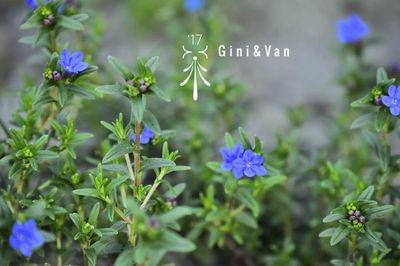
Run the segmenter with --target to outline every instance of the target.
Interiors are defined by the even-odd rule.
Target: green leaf
[[[83,222],[80,216],[78,216],[80,215],[76,213],[73,213],[69,214],[69,216],[72,221],[78,229],[79,230],[81,230],[81,225],[82,227]]]
[[[128,142],[122,142],[112,147],[107,153],[104,157],[102,161],[103,163],[107,163],[120,157],[124,156],[124,155],[134,151],[134,149],[130,143]]]
[[[370,200],[374,192],[374,186],[370,186],[365,189],[365,190],[361,192],[360,197],[359,195],[358,200]]]
[[[378,151],[378,156],[380,160],[380,165],[381,169],[385,172],[387,171],[389,167],[391,150],[389,145],[380,145]]]
[[[334,233],[336,229],[337,228],[329,228],[325,230],[320,233],[319,236],[321,238],[327,237],[331,237]]]
[[[380,251],[385,252],[383,253],[388,253],[390,250],[377,233],[372,231],[367,224],[366,226],[365,224],[365,236],[367,240],[369,243]]]
[[[242,127],[239,127],[238,129],[240,137],[241,140],[243,144],[245,149],[251,149],[252,147],[251,143],[249,139],[248,135]]]
[[[373,95],[369,93],[369,94],[351,103],[351,107],[359,107],[370,106],[372,103],[374,99]]]
[[[331,222],[340,220],[345,218],[345,215],[340,213],[332,213],[328,215],[323,219],[324,224],[325,223],[329,223]]]
[[[235,146],[235,143],[233,138],[231,134],[227,132],[226,132],[224,137],[225,141],[225,143],[226,147],[231,149],[232,148]]]
[[[96,266],[97,258],[96,250],[94,248],[90,248],[85,250],[85,256],[86,256],[89,263],[89,266]]]
[[[121,73],[125,80],[126,81],[134,78],[134,75],[130,72],[128,68],[118,61],[115,57],[111,56],[108,56],[108,60],[110,64],[114,67],[114,69]]]
[[[158,243],[156,241],[155,244],[155,248],[159,248],[168,252],[189,252],[194,251],[196,247],[194,243],[182,237],[176,233],[171,231],[164,231],[162,236]]]
[[[81,13],[77,14],[70,16],[70,18],[78,21],[82,22],[88,19],[89,17],[89,15],[84,13]]]
[[[274,186],[282,183],[286,181],[287,179],[287,177],[283,175],[276,175],[274,176],[268,177],[263,179],[262,181],[263,183],[264,189],[268,189]]]
[[[181,218],[190,215],[192,215],[192,211],[191,208],[187,207],[176,207],[170,211],[159,216],[159,220],[163,223],[172,223]]]
[[[144,159],[141,167],[141,171],[145,171],[153,169],[156,169],[164,167],[173,167],[177,165],[172,161],[167,159],[159,158],[147,158],[145,159]]]
[[[342,225],[338,227],[337,227],[332,235],[330,242],[330,245],[333,246],[337,244],[342,241],[342,240],[348,236],[351,230],[346,226]]]
[[[382,82],[386,82],[389,81],[388,75],[387,74],[384,68],[383,67],[379,67],[377,71],[376,78],[377,85],[378,84]]]
[[[146,110],[145,109],[143,120],[144,124],[145,124],[150,127],[151,130],[157,135],[158,135],[161,133],[161,129],[159,123],[157,119],[150,111]]]
[[[170,188],[164,195],[166,197],[173,197],[175,198],[181,194],[185,189],[186,188],[186,184],[185,183],[181,183],[176,185],[175,186]]]
[[[132,266],[134,263],[134,253],[135,253],[133,249],[129,249],[125,250],[121,253],[120,254],[117,258],[114,264],[114,266]]]
[[[129,179],[129,177],[127,174],[126,176],[122,176],[115,178],[113,178],[111,182],[109,184],[106,189],[108,193],[112,191],[116,188],[118,187],[128,179]]]
[[[256,229],[258,228],[258,226],[257,222],[252,216],[245,212],[242,212],[235,216],[235,220],[236,220],[242,224],[243,224],[251,228]]]
[[[37,26],[40,25],[40,14],[37,12],[36,12],[30,17],[29,17],[27,21],[23,23],[20,27],[21,30],[29,29]]]
[[[118,231],[112,228],[101,228],[99,229],[98,229],[101,233],[103,237],[107,237],[117,235],[118,233]]]
[[[169,167],[167,171],[166,170],[166,174],[168,174],[174,172],[187,171],[191,170],[191,167],[188,166],[178,165],[177,166]]]
[[[88,223],[96,227],[98,219],[99,211],[100,213],[100,204],[98,201],[93,207],[91,211],[89,216]]]
[[[122,92],[122,86],[118,84],[113,84],[115,85],[105,85],[97,87],[96,88],[95,90],[99,92],[104,94],[119,95],[119,96],[123,95]]]
[[[151,57],[146,63],[145,66],[149,68],[150,68],[150,70],[154,73],[157,68],[160,60],[159,56],[153,56],[155,57]]]
[[[171,99],[167,93],[163,90],[158,87],[159,86],[153,85],[151,87],[151,91],[152,91],[159,97],[163,100],[170,103]]]
[[[379,133],[382,130],[388,120],[389,116],[389,112],[385,109],[381,108],[377,113],[376,115],[375,124],[375,128]]]
[[[58,15],[57,18],[57,24],[67,29],[75,30],[78,31],[82,31],[84,30],[84,26],[83,25],[80,21],[73,19],[73,18],[62,15]]]
[[[372,120],[373,119],[373,115],[370,113],[363,115],[359,117],[355,120],[353,122],[350,127],[351,129],[355,129],[367,126]]]
[[[382,205],[384,206],[380,206],[369,209],[366,212],[369,217],[369,219],[379,219],[384,217],[390,214],[394,209],[393,205]]]
[[[72,193],[78,195],[82,196],[93,197],[101,199],[101,196],[96,189],[88,188],[83,188],[81,189],[77,189],[72,191]]]
[[[132,114],[136,122],[141,122],[143,121],[143,117],[146,106],[146,100],[145,95],[140,95],[142,96],[135,97],[131,99],[131,108]]]
[[[232,175],[228,175],[225,181],[224,186],[224,191],[227,195],[231,195],[235,190],[237,186],[237,180]]]
[[[35,156],[37,160],[51,160],[59,158],[59,155],[55,152],[48,150],[41,150],[37,152],[36,156]]]
[[[221,173],[225,172],[221,169],[221,163],[217,162],[209,162],[206,164],[208,168],[217,173]]]
[[[48,135],[44,135],[42,136],[36,141],[34,145],[35,149],[39,150],[43,148],[46,144],[48,140]]]
[[[257,201],[255,199],[249,190],[244,189],[240,189],[234,196],[236,198],[244,205],[252,210],[253,216],[258,217],[258,216],[260,212],[260,208]]]

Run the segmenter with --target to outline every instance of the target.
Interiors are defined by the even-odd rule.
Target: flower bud
[[[152,218],[151,216],[147,222],[147,225],[152,228],[158,228],[160,227],[160,223],[158,219],[156,217],[152,216]]]
[[[359,215],[360,217],[360,211],[358,210],[357,209],[354,213],[354,215],[358,217]]]
[[[61,75],[58,71],[54,71],[53,70],[52,77],[54,81],[58,81],[61,80],[62,76]]]
[[[365,223],[365,219],[366,220],[364,216],[360,216],[359,219],[359,220],[361,223]]]

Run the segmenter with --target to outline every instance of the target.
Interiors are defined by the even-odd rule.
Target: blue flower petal
[[[390,111],[393,116],[398,116],[400,113],[400,107],[396,105],[394,105],[390,107]]]
[[[393,85],[391,85],[388,89],[388,95],[392,98],[394,98],[396,94],[396,90],[397,91],[395,86]]]
[[[253,166],[253,170],[254,170],[257,176],[264,176],[268,173],[264,166],[260,165],[261,166]]]
[[[385,95],[381,97],[382,102],[385,106],[390,107],[392,105],[392,101],[390,97]]]
[[[246,167],[244,171],[244,174],[248,177],[254,177],[256,174],[253,168],[253,166],[251,167]]]

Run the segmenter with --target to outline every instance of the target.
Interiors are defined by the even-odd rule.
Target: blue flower
[[[9,243],[11,247],[15,250],[19,250],[25,257],[31,257],[33,249],[40,247],[44,244],[44,237],[37,229],[36,222],[32,219],[28,219],[25,223],[17,222],[13,225],[12,234],[9,239]]]
[[[226,147],[222,147],[220,151],[222,157],[224,161],[221,165],[221,169],[224,171],[231,171],[233,167],[232,163],[235,160],[242,157],[244,150],[243,145],[241,144],[237,144],[231,149],[230,149]]]
[[[83,54],[80,50],[74,53],[70,53],[68,49],[63,49],[61,53],[61,56],[59,62],[58,60],[59,65],[63,68],[66,74],[70,75],[74,74],[78,74],[79,72],[83,71],[88,67],[87,63],[83,62]]]
[[[232,172],[235,177],[239,179],[243,177],[244,175],[248,177],[260,176],[264,176],[268,173],[264,166],[263,167],[264,157],[255,153],[251,150],[249,149],[244,152],[244,153],[242,157],[237,159],[233,161],[233,165]]]
[[[205,4],[205,0],[185,0],[184,6],[187,11],[192,12],[196,12],[203,8]]]
[[[338,40],[343,43],[354,43],[359,41],[363,38],[368,35],[369,29],[368,25],[360,18],[360,16],[354,14],[345,19],[337,21],[336,25],[337,33]]]
[[[388,90],[388,96],[385,95],[381,97],[382,103],[389,108],[392,115],[394,116],[398,116],[400,113],[400,86],[396,88],[394,85],[391,85]]]
[[[36,0],[26,0],[26,4],[27,4],[29,8],[34,9],[38,8],[38,2],[37,4]],[[51,0],[45,0],[44,3],[47,4],[51,2]]]
[[[146,125],[144,125],[144,128],[140,135],[140,144],[146,144],[150,142],[151,138],[153,138],[155,135],[153,131]],[[133,142],[136,142],[136,135],[134,134],[132,134],[131,138]]]

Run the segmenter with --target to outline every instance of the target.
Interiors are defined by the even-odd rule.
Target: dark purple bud
[[[383,104],[382,103],[381,97],[376,97],[374,102],[376,106],[377,105],[379,106]]]
[[[365,218],[364,216],[360,216],[359,219],[360,222],[363,223],[364,223],[366,219]]]
[[[177,203],[176,198],[172,197],[166,197],[166,202],[171,204],[171,205],[175,207]]]
[[[53,80],[56,81],[57,81],[61,80],[62,76],[61,75],[58,71],[53,71],[52,76],[53,76]]]
[[[353,215],[352,216],[351,215],[349,219],[351,220],[349,221],[352,221],[356,219],[356,216]]]
[[[148,225],[149,226],[153,228],[158,228],[160,227],[160,223],[158,219],[155,217],[150,217],[147,223]]]
[[[47,18],[50,22],[54,21],[55,18],[54,15],[53,16],[52,14],[47,17]]]
[[[145,85],[140,85],[140,89],[143,93],[144,92],[147,90],[147,86]]]
[[[50,20],[46,18],[46,19],[43,20],[43,24],[46,26],[48,26],[52,23],[51,22]]]
[[[128,80],[126,81],[128,85],[133,86],[134,82],[133,80]]]
[[[357,209],[354,213],[354,215],[358,217],[359,215],[360,217],[360,211],[358,210]]]

